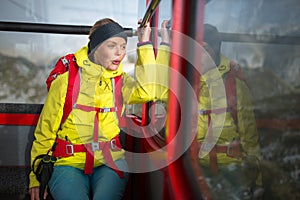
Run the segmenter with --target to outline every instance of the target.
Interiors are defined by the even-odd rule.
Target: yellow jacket
[[[255,118],[252,108],[251,97],[250,91],[245,82],[236,78],[237,113],[238,123],[238,128],[236,125],[229,111],[221,114],[211,114],[211,118],[213,129],[213,133],[216,144],[221,145],[228,145],[234,139],[240,139],[244,156],[253,156],[260,160],[260,149],[258,141],[258,135]],[[227,107],[225,88],[223,80],[226,76],[226,74],[230,69],[229,59],[222,55],[221,58],[221,62],[217,69],[210,70],[202,76],[200,81],[201,83],[199,102],[199,110],[207,110],[219,108],[223,108]],[[208,132],[208,116],[199,114],[198,127],[198,142],[203,142]],[[243,160],[229,157],[224,153],[218,153],[217,156],[218,165],[220,166],[232,163],[239,163]],[[203,151],[201,154],[200,163],[205,166],[209,166],[209,158],[208,153]]]
[[[170,63],[169,65],[170,59],[170,47],[167,45],[163,44],[158,47],[158,51],[156,59],[156,95],[158,99],[159,100],[165,102],[166,102],[168,98],[169,84],[169,75]]]
[[[107,107],[115,107],[112,90],[111,78],[122,74],[123,81],[122,92],[124,104],[133,104],[157,100],[157,92],[155,88],[156,61],[153,52],[153,46],[148,44],[137,48],[138,58],[135,74],[137,81],[122,71],[122,65],[115,71],[110,71],[99,65],[92,63],[88,58],[88,47],[84,47],[75,53],[76,60],[81,72],[81,83],[79,95],[77,101],[78,104],[102,108]],[[67,136],[69,141],[75,144],[85,144],[93,141],[93,135],[95,111],[87,112],[74,108],[60,129],[60,122],[62,117],[68,82],[68,72],[58,76],[52,84],[48,94],[35,131],[35,140],[33,143],[31,153],[31,163],[38,155],[47,153],[54,143],[56,136],[63,139]],[[109,112],[107,113],[99,113],[99,141],[109,141],[120,133],[116,112]],[[86,155],[82,152],[77,152],[72,156],[65,158],[61,158],[56,161],[55,165],[63,165],[76,167],[80,169],[84,169]],[[105,163],[102,153],[102,151],[95,151],[94,167],[99,166]],[[30,187],[40,186],[36,178],[32,171],[30,174]],[[119,151],[111,151],[114,160],[124,157],[124,150]]]

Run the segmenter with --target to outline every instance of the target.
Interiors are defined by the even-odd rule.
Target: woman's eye
[[[126,46],[124,45],[125,46],[121,46],[122,51],[123,50],[126,50]]]
[[[114,48],[116,46],[114,45],[108,45],[109,48]]]

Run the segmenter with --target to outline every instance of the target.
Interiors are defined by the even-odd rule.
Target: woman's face
[[[94,59],[95,63],[100,65],[104,67],[109,70],[113,70],[111,71],[117,70],[126,53],[126,41],[124,38],[120,37],[112,37],[102,42],[102,43],[96,50],[94,54]]]
[[[216,67],[215,61],[213,60],[215,56],[215,54],[211,47],[205,42],[203,42],[202,54],[200,55],[202,56],[201,59],[202,69],[202,73],[206,73],[205,72]]]
[[[211,45],[210,47],[209,44],[205,42],[203,42],[203,47],[210,56],[212,60],[213,58],[214,62],[216,59],[216,55],[212,48],[211,49]]]

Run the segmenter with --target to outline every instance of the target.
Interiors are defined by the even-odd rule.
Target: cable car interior
[[[188,199],[228,199],[221,195],[229,187],[223,182],[210,182],[202,176],[201,166],[198,161],[197,144],[195,144],[195,123],[191,116],[195,114],[191,95],[202,93],[195,86],[202,73],[196,73],[193,61],[202,54],[193,47],[203,45],[203,24],[211,24],[219,30],[222,43],[221,50],[222,54],[239,64],[250,90],[261,152],[260,168],[262,176],[263,195],[258,199],[300,199],[300,77],[300,5],[298,0],[189,0],[138,0],[126,1],[120,0],[102,1],[90,0],[84,1],[76,0],[70,1],[48,0],[42,1],[22,0],[3,0],[0,10],[0,86],[0,199],[30,199],[28,191],[28,177],[30,170],[30,151],[34,136],[34,131],[47,94],[46,79],[59,57],[72,52],[87,44],[89,30],[95,21],[108,16],[117,21],[123,26],[128,37],[127,51],[123,66],[123,70],[134,77],[134,69],[137,56],[136,52],[138,20],[142,19],[142,23],[150,22],[152,29],[151,39],[155,53],[161,41],[160,28],[163,20],[169,20],[169,29],[171,33],[170,52],[170,68],[174,73],[170,73],[169,87],[171,91],[166,101],[149,102],[142,104],[125,105],[124,113],[126,120],[125,136],[127,161],[131,165],[130,176],[123,200],[147,199],[151,200]],[[192,53],[191,57],[185,56]]]

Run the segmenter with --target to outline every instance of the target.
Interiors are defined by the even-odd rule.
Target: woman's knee
[[[123,196],[125,191],[126,186],[128,181],[129,175],[127,172],[122,172],[124,173],[124,177],[123,178],[118,175],[114,170],[104,165],[96,169],[93,175],[92,180],[92,190],[94,199],[122,199]]]
[[[89,181],[88,177],[84,174],[82,170],[73,167],[63,166],[55,166],[54,169],[52,176],[49,182],[49,188],[52,196],[55,200],[58,199],[89,199]]]

